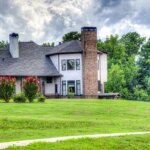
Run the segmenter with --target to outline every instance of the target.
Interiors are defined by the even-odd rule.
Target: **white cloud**
[[[7,40],[9,32],[18,32],[20,35],[20,39],[25,41],[33,40],[39,43],[47,41],[60,41],[62,36],[66,33],[70,31],[79,31],[82,26],[98,26],[98,38],[103,38],[103,39],[111,34],[117,34],[121,35],[131,31],[138,31],[141,35],[149,37],[150,33],[148,25],[149,27],[149,12],[150,4],[149,0],[141,0],[129,0],[125,1],[121,0],[71,0],[68,1],[64,0],[35,0],[37,1],[29,0],[0,0],[0,36],[0,40]],[[141,16],[144,15],[144,17]]]

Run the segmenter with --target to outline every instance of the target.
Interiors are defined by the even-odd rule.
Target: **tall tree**
[[[0,48],[6,47],[6,46],[8,43],[4,41],[0,41]]]
[[[138,54],[138,53],[140,49],[141,44],[144,42],[145,38],[140,36],[137,32],[130,32],[122,36],[121,41],[124,45],[126,49],[127,56],[129,57],[134,54],[134,55]]]
[[[63,41],[64,42],[74,40],[80,40],[81,38],[81,34],[75,31],[71,32],[70,32],[66,34],[62,37]]]
[[[138,71],[139,75],[138,77],[139,83],[139,87],[140,87],[147,91],[150,97],[150,39],[148,39],[148,41],[143,45],[141,49],[138,63],[139,67],[139,73]]]

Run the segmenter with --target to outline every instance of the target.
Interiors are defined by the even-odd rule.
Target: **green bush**
[[[12,98],[15,93],[15,89],[16,79],[12,77],[0,77],[0,98],[6,102],[8,103],[11,98]]]
[[[137,100],[150,101],[150,97],[148,96],[147,91],[146,93],[143,89],[137,88],[135,88],[134,91],[134,99]]]
[[[29,102],[33,102],[34,98],[35,99],[39,89],[39,82],[37,78],[35,77],[28,77],[24,79],[24,87],[23,85],[24,89],[24,93],[27,98],[29,101]]]
[[[68,91],[67,96],[69,98],[73,98],[74,96],[74,94],[71,88],[69,89],[68,87]]]
[[[25,103],[27,99],[23,93],[22,93],[20,94],[19,94],[15,96],[14,97],[13,99],[15,103]]]
[[[46,98],[44,96],[40,96],[39,98],[38,96],[38,102],[45,102]]]

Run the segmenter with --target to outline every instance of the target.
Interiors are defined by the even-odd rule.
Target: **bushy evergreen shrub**
[[[35,77],[26,77],[24,80],[23,85],[24,93],[27,98],[29,101],[29,102],[33,102],[33,101],[36,97],[37,94],[39,90],[39,80]]]
[[[22,93],[20,94],[19,94],[15,96],[14,97],[13,99],[15,103],[25,103],[27,99],[23,93]]]
[[[15,89],[16,79],[12,77],[0,77],[0,98],[4,100],[4,101],[8,103],[11,98],[12,98],[15,93]]]
[[[46,98],[45,97],[41,95],[41,96],[38,97],[38,102],[45,102]]]

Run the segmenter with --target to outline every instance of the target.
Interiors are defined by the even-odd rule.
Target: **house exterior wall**
[[[62,81],[66,81],[66,83],[69,81],[75,80],[74,81],[80,80],[81,92],[80,90],[81,94],[83,94],[82,81],[83,77],[82,79],[82,54],[78,53],[76,54],[62,54],[50,56],[50,58],[58,71],[61,72],[59,73],[63,75],[62,76],[61,78],[57,78],[55,81],[58,86],[58,93],[62,95],[63,94],[62,91]],[[62,60],[67,60],[70,59],[76,59],[74,60],[79,59],[80,61],[80,70],[64,70],[63,72],[62,67]],[[66,90],[67,88],[67,83],[66,85]],[[66,93],[67,95],[67,90]]]
[[[101,87],[99,88],[102,89],[98,92],[104,93],[105,91],[104,90],[105,82],[107,82],[107,54],[103,53],[104,54],[99,54],[97,55],[98,65],[98,80],[99,82],[97,83],[101,85],[97,85]]]
[[[78,53],[79,54],[63,54],[59,56],[60,62],[60,72],[63,76],[61,77],[61,81],[68,81],[73,80],[75,81],[80,80],[81,92],[80,90],[81,94],[83,94],[83,90],[82,86],[83,88],[82,81],[83,83],[82,78],[83,80],[82,75],[82,54]],[[76,59],[74,60],[79,59],[80,61],[80,70],[67,70],[63,71],[61,67],[62,65],[62,60],[67,60],[69,59]],[[61,93],[62,95],[62,90]]]
[[[18,94],[22,92],[21,89],[22,91],[21,87],[22,89],[21,85],[22,87],[22,78],[20,77],[18,78],[17,76],[16,81],[16,94]]]

